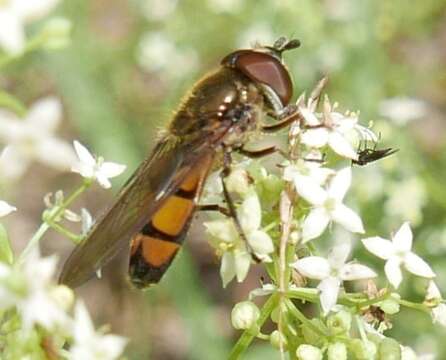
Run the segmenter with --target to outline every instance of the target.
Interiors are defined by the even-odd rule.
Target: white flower
[[[350,244],[342,244],[334,247],[331,251],[326,259],[322,257],[314,256],[310,256],[299,260],[291,265],[302,275],[312,279],[321,280],[318,286],[320,292],[320,298],[322,309],[326,315],[333,307],[336,304],[340,287],[343,281],[359,280],[372,278],[376,276],[375,272],[366,266],[353,262],[345,263],[350,252]]]
[[[363,224],[360,217],[352,210],[342,203],[344,197],[351,183],[351,168],[347,167],[339,171],[331,180],[326,191],[322,187],[309,177],[297,176],[293,178],[297,193],[314,206],[304,221],[302,230],[303,243],[320,236],[331,221],[337,222],[351,232],[360,233],[364,232]]]
[[[3,217],[11,213],[12,212],[17,210],[17,208],[13,206],[12,206],[6,202],[2,200],[0,200],[0,217]]]
[[[334,175],[335,171],[331,169],[327,168],[321,167],[320,163],[313,161],[306,161],[303,159],[299,159],[296,163],[288,166],[284,169],[283,178],[288,181],[295,181],[297,187],[301,180],[303,176],[305,181],[309,181],[321,185],[325,183],[329,176]]]
[[[142,38],[138,48],[137,59],[140,66],[145,70],[149,72],[164,72],[166,76],[172,79],[183,77],[189,73],[191,73],[197,68],[199,61],[198,55],[195,50],[179,46],[162,32],[147,32]],[[177,64],[182,64],[181,68]]]
[[[117,359],[122,353],[126,345],[127,341],[125,338],[114,335],[104,335],[96,332],[93,325],[87,310],[82,302],[78,302],[75,308],[74,336],[74,342],[69,354],[69,359],[74,360],[110,360]]]
[[[362,241],[367,250],[379,258],[386,260],[384,270],[389,281],[396,289],[401,284],[402,278],[401,266],[404,266],[406,270],[415,275],[427,278],[434,278],[435,274],[429,265],[420,257],[411,251],[413,235],[408,222],[405,222],[392,238],[392,241],[378,237],[372,237],[364,239]]]
[[[25,24],[31,21],[35,20],[44,16],[52,10],[59,1],[60,0],[2,0],[0,3],[0,46],[6,51],[12,54],[17,54],[21,52],[25,45]]]
[[[274,32],[269,22],[254,22],[253,24],[241,33],[239,35],[237,41],[237,47],[242,48],[249,48],[258,43],[263,44],[272,44],[277,37]]]
[[[431,308],[431,313],[434,323],[438,323],[441,325],[446,327],[446,304],[442,303],[443,300],[440,291],[434,281],[430,281],[428,286],[426,295],[425,299],[425,303],[429,306],[431,304],[436,305]]]
[[[250,181],[248,173],[245,169],[239,167],[232,170],[227,178],[225,179],[225,183],[228,191],[231,192],[237,193],[241,195],[245,194],[249,191],[250,187]]]
[[[296,356],[298,360],[322,360],[323,356],[323,352],[318,348],[314,346],[307,344],[301,344],[296,350]]]
[[[0,308],[5,309],[12,306],[16,307],[22,319],[24,329],[29,330],[34,324],[38,324],[47,329],[54,329],[56,328],[67,329],[69,325],[69,319],[55,297],[53,291],[55,287],[53,277],[56,267],[57,259],[53,256],[51,257],[41,258],[37,247],[28,256],[23,264],[16,268],[7,267],[4,263],[0,264]]]
[[[214,11],[218,13],[230,13],[228,12],[236,13],[241,10],[243,4],[243,0],[208,0],[208,4],[210,8]]]
[[[274,250],[274,246],[272,240],[268,234],[260,229],[261,223],[261,206],[256,192],[251,192],[246,197],[240,206],[237,212],[237,216],[248,244],[246,244],[240,237],[232,219],[221,219],[204,223],[206,230],[211,236],[211,244],[219,251],[223,252],[220,272],[224,286],[229,283],[235,276],[239,282],[244,280],[248,272],[251,261],[251,256],[247,249],[247,245],[260,260],[267,262],[271,261],[270,255]]]
[[[330,146],[338,155],[351,159],[357,159],[357,153],[345,136],[352,130],[358,130],[358,118],[355,114],[349,115],[344,115],[338,112],[332,111],[332,107],[327,99],[324,101],[324,110],[322,120],[319,120],[315,113],[305,106],[299,107],[301,113],[304,118],[306,125],[312,127],[303,132],[301,139],[304,144],[311,147],[320,148],[326,145]]]
[[[79,163],[72,167],[72,171],[78,173],[83,177],[87,179],[95,179],[103,188],[107,189],[111,187],[109,179],[117,176],[124,172],[127,166],[111,162],[105,162],[102,157],[94,158],[87,148],[77,141],[73,141],[74,147],[79,159]]]
[[[62,110],[60,101],[53,97],[49,97],[40,100],[33,104],[25,118],[21,119],[14,114],[0,109],[0,141],[6,143],[7,145],[0,157],[0,170],[3,177],[15,179],[21,176],[26,170],[32,160],[37,160],[45,164],[61,170],[67,170],[75,163],[76,159],[74,152],[68,143],[55,137],[54,133],[61,120],[62,114]]]
[[[168,18],[175,10],[177,6],[178,0],[146,0],[143,4],[143,14],[150,20],[158,21],[162,21]]]
[[[404,125],[413,120],[419,119],[426,115],[428,109],[427,104],[423,101],[415,98],[401,97],[396,97],[387,99],[381,102],[379,106],[379,111],[381,115],[389,118],[399,125]]]

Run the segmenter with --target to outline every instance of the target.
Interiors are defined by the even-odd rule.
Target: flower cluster
[[[377,143],[378,138],[370,129],[359,125],[357,113],[348,112],[343,115],[325,96],[321,113],[317,111],[323,81],[308,100],[301,96],[297,102],[299,118],[289,130],[289,150],[287,158],[279,164],[283,175],[272,174],[254,162],[244,161],[235,166],[228,177],[214,176],[206,194],[214,203],[225,184],[236,212],[224,211],[219,218],[205,223],[211,244],[221,258],[221,275],[224,287],[235,277],[239,282],[244,280],[252,263],[263,263],[270,279],[262,288],[251,291],[250,300],[236,304],[231,315],[233,326],[246,332],[233,351],[236,355],[246,347],[246,337],[267,339],[282,352],[288,351],[301,360],[322,359],[325,355],[329,360],[353,358],[360,359],[382,359],[383,354],[392,354],[393,358],[412,359],[417,357],[412,350],[383,333],[392,326],[391,317],[399,312],[402,306],[429,311],[435,323],[445,324],[446,312],[440,292],[432,280],[436,276],[431,267],[412,250],[413,235],[408,222],[404,223],[390,241],[380,237],[363,237],[361,242],[367,251],[385,261],[384,272],[388,280],[388,286],[378,290],[373,280],[378,277],[379,272],[348,258],[355,246],[348,240],[335,243],[325,258],[315,243],[318,238],[326,238],[333,226],[339,225],[349,232],[359,235],[367,233],[360,215],[351,206],[345,203],[346,194],[352,182],[352,166],[330,167],[327,154],[332,150],[337,165],[343,158],[349,161],[358,159],[353,141]],[[429,284],[424,302],[420,304],[402,298],[398,291],[403,278],[402,269],[422,278]],[[298,301],[308,302],[320,305],[320,315],[309,319],[300,311]],[[277,324],[277,329],[267,335],[262,333],[262,324],[269,317]],[[269,297],[261,310],[251,300],[258,296]],[[359,292],[349,292],[343,283],[357,281],[363,290],[354,285],[347,287]],[[228,210],[227,201],[218,205]]]
[[[34,339],[43,337],[45,333],[50,337],[52,348],[45,351],[63,354],[65,358],[76,360],[87,359],[117,359],[124,349],[127,341],[122,337],[104,334],[95,330],[84,304],[80,300],[75,303],[74,315],[70,314],[75,299],[73,291],[64,285],[56,285],[54,278],[57,262],[55,257],[41,257],[36,249],[21,263],[10,265],[0,262],[0,307],[2,311],[1,328],[3,333],[9,334],[0,341],[5,358],[23,358],[34,355]],[[59,347],[68,341],[70,350],[63,350]]]
[[[67,207],[96,180],[103,187],[108,189],[111,185],[109,179],[123,173],[125,166],[105,161],[100,157],[96,158],[82,145],[75,140],[73,153],[77,153],[79,159],[72,162],[72,170],[81,174],[84,179],[80,188],[66,198],[61,190],[46,196],[45,201],[48,208],[43,215],[43,223],[17,259],[14,257],[5,228],[0,225],[0,328],[3,335],[0,341],[0,347],[5,358],[30,358],[43,351],[45,358],[55,355],[59,357],[73,360],[96,359],[119,359],[128,341],[120,336],[106,334],[102,331],[96,331],[85,306],[81,300],[75,301],[73,290],[63,285],[58,285],[54,278],[57,261],[55,256],[41,258],[38,243],[47,229],[52,228],[76,242],[85,235],[92,223],[91,217],[87,210],[82,208],[80,216]],[[74,235],[60,223],[64,219],[75,221],[82,221],[82,235]],[[10,133],[19,135],[25,132],[26,127],[35,125],[11,123],[3,123],[3,130],[9,127]],[[5,201],[0,200],[0,217],[6,216],[17,209]],[[47,140],[31,132],[37,146]],[[30,116],[29,119],[52,121],[50,117]],[[19,140],[7,146],[21,149]],[[43,126],[41,131],[47,131]]]

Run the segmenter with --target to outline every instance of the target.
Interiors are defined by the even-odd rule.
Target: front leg
[[[234,149],[240,154],[253,159],[257,159],[262,157],[276,153],[282,154],[286,159],[287,155],[282,149],[275,147],[277,146],[273,146],[258,150],[248,150],[243,146],[239,147],[241,148]]]

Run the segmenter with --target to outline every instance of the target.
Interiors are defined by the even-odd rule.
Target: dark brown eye
[[[221,61],[222,65],[239,69],[244,74],[253,80],[269,86],[279,97],[283,106],[287,106],[292,96],[293,89],[292,82],[289,72],[281,62],[275,57],[273,55],[252,50],[239,50],[228,55]]]

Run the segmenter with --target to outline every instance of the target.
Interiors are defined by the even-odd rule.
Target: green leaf
[[[0,91],[0,107],[6,108],[12,111],[20,117],[22,117],[26,115],[27,111],[26,107],[21,103],[21,101],[4,91]]]
[[[13,252],[12,251],[8,237],[7,231],[6,230],[2,224],[0,224],[0,261],[5,263],[12,264],[14,260]]]

